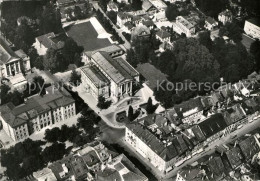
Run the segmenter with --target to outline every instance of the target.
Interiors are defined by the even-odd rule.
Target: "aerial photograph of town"
[[[0,181],[260,181],[260,0],[0,0]]]

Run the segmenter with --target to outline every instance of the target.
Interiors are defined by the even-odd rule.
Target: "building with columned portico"
[[[10,80],[10,81],[14,86],[18,86],[26,84],[27,82],[23,74],[31,70],[30,61],[30,59],[22,50],[14,51],[10,48],[4,40],[0,38],[0,79],[1,79],[5,78]]]
[[[121,57],[113,58],[110,56],[108,52],[102,51],[98,51],[93,54],[87,61],[87,65],[81,68],[82,82],[85,87],[97,100],[99,96],[103,96],[106,98],[110,97],[117,101],[126,96],[132,96],[133,85],[136,81],[139,82],[139,74],[126,60]]]

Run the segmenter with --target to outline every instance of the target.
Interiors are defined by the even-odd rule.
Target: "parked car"
[[[240,129],[244,126],[242,125],[240,125],[236,128],[239,129]]]

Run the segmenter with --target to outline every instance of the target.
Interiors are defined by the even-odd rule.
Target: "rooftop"
[[[166,31],[160,30],[157,32],[156,31],[156,35],[160,37],[162,39],[168,38],[171,37],[171,34]]]
[[[239,146],[242,152],[242,153],[246,160],[247,161],[251,160],[255,154],[257,154],[260,150],[254,137],[255,136],[250,136],[246,138],[238,143]]]
[[[227,127],[227,125],[222,114],[220,113],[218,113],[211,116],[207,119],[199,123],[198,125],[206,138],[208,138],[221,131]]]
[[[60,49],[64,47],[64,43],[67,37],[65,34],[62,34],[56,35],[52,32],[35,38],[44,46],[49,49],[50,48],[56,49],[54,50]]]
[[[15,53],[7,44],[4,39],[3,40],[1,36],[0,38],[0,64],[4,64],[11,60],[16,59],[20,58],[15,54]]]
[[[159,156],[164,160],[167,161],[169,161],[177,156],[178,156],[177,150],[173,144],[171,144],[167,146],[161,141],[152,133],[146,128],[142,127],[142,125],[137,123],[132,123],[126,125],[129,130],[130,130],[140,139],[146,144]]]
[[[115,83],[119,83],[125,80],[129,79],[133,79],[134,76],[138,75],[138,72],[133,68],[130,65],[127,61],[121,58],[113,59],[112,56],[111,58],[107,52],[104,52],[100,51],[102,52],[97,52],[92,55],[92,58],[98,65]]]
[[[95,65],[86,65],[88,66],[81,67],[82,73],[83,71],[85,75],[93,82],[96,87],[100,88],[105,86],[109,84],[110,81],[109,80]]]
[[[12,127],[16,127],[20,125],[24,124],[29,120],[36,117],[39,113],[42,113],[51,109],[53,109],[70,104],[74,102],[74,100],[65,89],[62,91],[56,91],[55,93],[51,93],[43,95],[44,96],[36,95],[31,97],[23,104],[16,106],[16,107],[11,103],[6,104],[1,106],[1,115],[6,122]]]

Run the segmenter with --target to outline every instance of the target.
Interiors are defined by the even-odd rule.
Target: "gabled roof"
[[[129,13],[122,12],[118,12],[117,16],[121,19],[122,19],[122,20],[131,18],[131,15],[127,14]]]
[[[19,55],[18,57],[15,53],[7,44],[2,38],[1,36],[0,38],[0,64],[4,64],[8,62],[13,59],[19,59]]]
[[[49,49],[50,48],[52,48],[56,50],[60,49],[64,47],[64,43],[67,37],[65,34],[57,35],[56,35],[52,32],[35,38],[45,47]]]
[[[218,113],[213,115],[207,119],[199,123],[198,125],[202,131],[205,137],[208,138],[221,131],[227,127],[227,125],[222,114],[220,113]]]
[[[168,38],[171,37],[171,34],[166,31],[160,30],[157,32],[156,31],[156,35],[160,37],[162,39]]]
[[[255,136],[248,136],[250,137],[246,138],[238,143],[239,146],[246,161],[251,160],[255,154],[257,154],[260,150],[260,149],[254,137]]]
[[[190,99],[190,100],[183,102],[180,104],[174,106],[174,108],[179,117],[184,117],[184,113],[189,111],[193,109],[197,109],[197,113],[198,112],[203,110],[203,105],[201,101],[201,100],[200,96],[199,98]]]
[[[16,106],[16,107],[11,103],[6,104],[0,107],[1,109],[1,115],[5,121],[6,122],[12,127],[14,128],[16,127],[24,124],[29,120],[36,117],[37,115],[46,111],[70,104],[74,102],[74,100],[66,90],[62,90],[64,91],[57,91],[53,93],[46,94],[42,96],[38,95],[31,97],[23,104]]]
[[[207,17],[205,21],[210,24],[212,25],[216,23],[217,23],[213,18],[209,17]]]
[[[133,79],[133,75],[134,76],[139,73],[133,68],[123,59],[122,58],[118,59],[113,59],[112,56],[111,58],[107,52],[100,51],[98,52],[97,52],[92,55],[92,59],[99,67],[100,68],[117,84],[125,80],[129,79]]]
[[[143,0],[142,9],[146,11],[148,11],[152,6],[153,8],[153,4],[148,0]]]
[[[149,147],[159,156],[165,161],[169,161],[177,156],[178,156],[178,152],[176,150],[175,146],[172,144],[167,146],[161,141],[152,133],[141,125],[137,123],[132,123],[126,125],[129,130],[130,130],[140,139]]]

